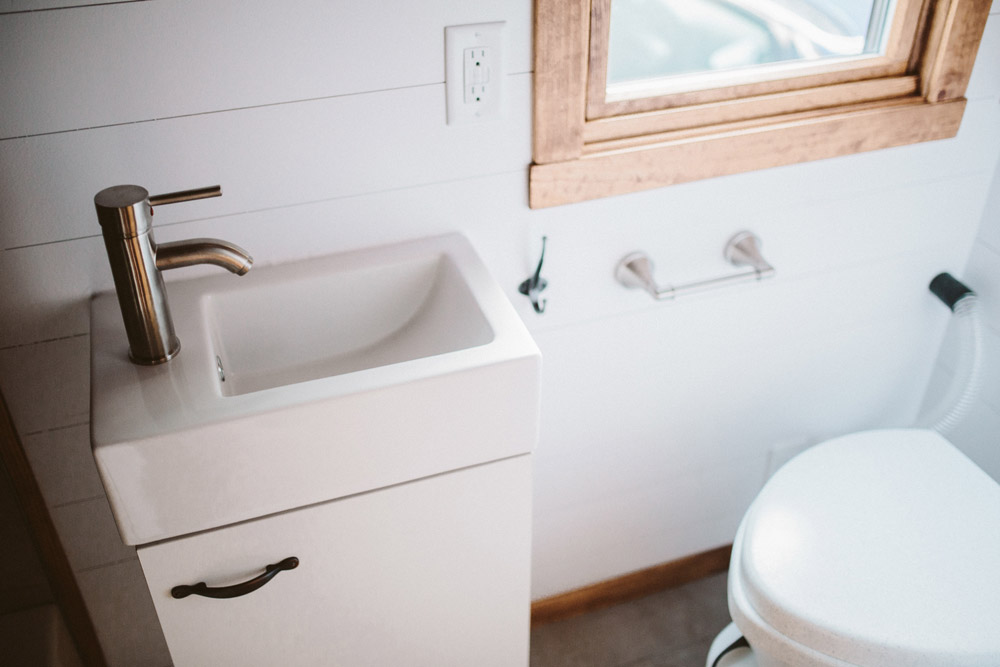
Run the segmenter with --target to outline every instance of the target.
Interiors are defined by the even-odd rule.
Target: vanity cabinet
[[[508,667],[527,664],[530,603],[530,455],[509,458],[141,547],[138,554],[175,666],[227,665],[408,666],[445,667],[449,666]],[[170,593],[175,586],[205,582],[210,588],[232,585],[261,575],[266,566],[297,556],[298,567],[278,573],[261,588],[237,598],[213,599],[194,595],[176,600]]]
[[[166,364],[147,367],[129,362],[120,301],[113,292],[94,296],[91,319],[91,437],[95,460],[124,543],[135,545],[175,667],[199,666],[508,667],[527,664],[530,605],[530,457],[539,429],[540,353],[522,321],[466,238],[450,234],[259,268],[237,281],[217,275],[170,284],[170,301],[183,351]],[[200,586],[198,593],[242,593],[222,597],[172,596],[177,586]],[[298,563],[262,580],[272,564]]]

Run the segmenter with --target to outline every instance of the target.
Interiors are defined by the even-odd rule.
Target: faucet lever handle
[[[221,196],[222,192],[220,184],[206,187],[167,193],[159,195],[149,196],[149,202],[150,206],[154,206],[163,205]]]

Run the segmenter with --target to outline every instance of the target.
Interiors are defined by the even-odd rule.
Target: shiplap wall
[[[535,459],[534,597],[542,597],[727,543],[774,459],[826,437],[858,429],[909,423],[918,411],[948,320],[925,286],[941,269],[961,273],[974,246],[1000,149],[1000,18],[992,16],[970,90],[965,122],[957,139],[723,178],[542,211],[526,208],[527,166],[530,160],[531,0],[350,3],[319,0],[155,0],[33,11],[58,5],[55,0],[6,0],[0,23],[0,381],[112,664],[164,667],[169,661],[133,551],[120,544],[89,454],[88,296],[112,285],[91,201],[96,191],[117,183],[138,183],[155,192],[222,183],[223,198],[157,209],[157,241],[213,235],[241,244],[263,265],[454,230],[467,234],[530,328],[544,354],[543,423]],[[479,125],[445,125],[443,28],[448,25],[506,20],[508,105],[505,119]],[[617,286],[611,275],[619,257],[638,248],[652,255],[662,282],[685,282],[730,271],[720,255],[727,237],[743,228],[756,231],[779,274],[771,281],[661,304]],[[548,236],[546,314],[538,317],[515,288],[534,268],[542,234]],[[167,273],[168,284],[212,270],[199,268]]]
[[[983,345],[982,366],[983,384],[979,398],[969,413],[948,437],[994,478],[1000,481],[1000,385],[997,381],[1000,376],[1000,167],[995,175],[978,235],[963,274],[959,277],[977,293],[981,306]],[[957,355],[964,332],[957,325],[950,328],[944,342],[926,399],[929,404],[934,404],[939,397],[945,394],[952,381],[962,382],[964,378],[954,379]]]

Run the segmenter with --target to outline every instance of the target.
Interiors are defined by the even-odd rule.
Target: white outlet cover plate
[[[505,22],[495,22],[445,27],[447,121],[448,125],[479,122],[503,117],[505,108],[504,51],[503,47]],[[485,50],[486,59],[479,66],[483,67],[485,81],[468,81],[465,59],[474,48],[478,55]],[[467,94],[466,88],[477,85],[475,94]]]

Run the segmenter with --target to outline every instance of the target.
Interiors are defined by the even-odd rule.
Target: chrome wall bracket
[[[653,275],[654,268],[653,263],[644,252],[633,252],[623,258],[616,267],[615,276],[619,283],[630,288],[641,288],[658,300],[668,300],[691,293],[747,282],[760,280],[772,276],[776,271],[760,254],[760,240],[752,232],[742,231],[730,238],[724,249],[724,258],[736,267],[749,266],[749,270],[727,276],[674,286],[658,286]]]

